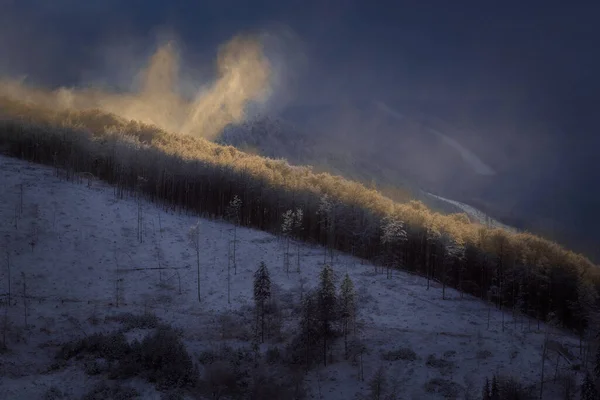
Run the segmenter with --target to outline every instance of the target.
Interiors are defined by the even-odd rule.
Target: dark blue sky
[[[599,68],[600,31],[595,25],[600,16],[600,3],[592,1],[482,1],[464,0],[453,2],[442,0],[387,1],[347,0],[264,1],[216,0],[207,1],[109,0],[98,1],[64,0],[1,0],[7,5],[11,36],[21,35],[30,49],[23,59],[32,68],[29,58],[36,53],[47,55],[51,49],[70,59],[71,66],[63,64],[58,56],[45,71],[34,71],[48,78],[74,80],[80,68],[94,65],[93,50],[108,40],[116,41],[132,37],[151,45],[156,28],[169,27],[179,34],[191,53],[213,51],[216,44],[243,30],[269,28],[276,24],[289,26],[303,42],[309,63],[306,79],[319,77],[332,82],[312,85],[336,92],[377,92],[383,96],[392,96],[398,92],[474,92],[481,96],[508,95],[522,96],[532,91],[572,94],[597,91],[599,87],[595,75]],[[14,60],[20,69],[26,68],[20,60]],[[322,92],[321,96],[334,96]]]
[[[492,159],[497,149],[526,145],[535,161],[525,166],[535,173],[515,187],[525,188],[514,196],[523,196],[532,207],[542,198],[554,202],[546,208],[554,210],[570,206],[568,218],[574,227],[588,225],[587,230],[592,233],[591,221],[600,221],[600,212],[594,210],[600,201],[600,173],[596,167],[600,143],[596,114],[600,104],[600,1],[533,0],[479,1],[420,0],[400,1],[378,0],[327,0],[261,1],[215,0],[205,1],[111,0],[0,0],[0,73],[27,74],[31,81],[59,85],[100,78],[108,71],[119,70],[124,76],[109,76],[106,81],[126,79],[155,45],[156,34],[168,28],[179,36],[188,68],[198,68],[202,77],[209,73],[218,45],[239,32],[264,29],[286,37],[276,48],[293,69],[286,77],[287,100],[293,103],[334,103],[347,100],[380,99],[391,104],[425,104],[443,115],[460,116],[478,130],[479,153]],[[510,138],[498,126],[515,126]],[[500,158],[510,163],[510,150]]]

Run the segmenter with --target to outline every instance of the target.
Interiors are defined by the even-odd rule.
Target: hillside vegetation
[[[10,155],[66,170],[67,177],[78,180],[84,171],[112,184],[120,197],[142,192],[151,200],[172,209],[187,209],[207,216],[233,218],[240,224],[280,233],[285,212],[302,208],[304,218],[289,234],[303,240],[326,245],[331,257],[334,250],[345,251],[393,269],[401,268],[494,302],[501,309],[509,308],[516,314],[526,314],[544,321],[552,319],[564,327],[584,333],[600,290],[598,268],[583,256],[567,250],[554,243],[527,233],[513,233],[498,229],[489,229],[473,223],[463,214],[443,215],[431,211],[419,202],[397,203],[362,185],[324,173],[314,174],[310,167],[291,166],[284,161],[264,158],[212,143],[204,139],[167,133],[157,128],[96,111],[57,111],[2,98],[0,102],[0,149]],[[229,205],[236,196],[241,200],[241,207],[233,214]]]

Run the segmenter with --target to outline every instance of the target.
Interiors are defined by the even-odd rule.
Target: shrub
[[[412,349],[408,348],[400,348],[400,349],[387,352],[382,355],[382,358],[387,361],[396,361],[400,360],[409,361],[414,361],[418,359],[417,355]]]
[[[512,377],[496,377],[498,384],[499,394],[501,399],[506,400],[532,400],[538,397],[534,395],[532,388],[528,387],[517,379]]]
[[[123,313],[116,315],[112,316],[108,316],[105,318],[105,322],[113,321],[122,324],[125,330],[128,331],[135,329],[154,329],[158,327],[160,322],[158,318],[155,314],[149,313],[145,313],[140,315],[136,315],[131,313]]]
[[[483,360],[488,358],[492,356],[493,354],[488,350],[479,350],[477,353],[477,359]]]
[[[266,353],[266,362],[269,364],[274,364],[280,362],[282,359],[282,355],[278,347],[276,346],[268,349]]]
[[[253,372],[251,384],[249,390],[248,397],[252,399],[261,399],[278,400],[299,399],[304,398],[306,394],[302,382],[298,375],[290,376],[290,371],[285,370],[274,370],[269,368],[265,369],[259,368]]]
[[[448,380],[440,378],[434,378],[426,383],[424,387],[426,392],[439,394],[448,399],[456,399],[459,395],[463,389],[461,385],[455,382]]]
[[[198,373],[192,360],[178,334],[172,328],[162,326],[144,338],[142,342],[134,341],[131,346],[132,350],[127,358],[121,362],[119,368],[112,373],[120,377],[142,376],[150,382],[154,383],[160,388],[181,387],[196,384]]]
[[[211,364],[205,368],[203,383],[203,388],[206,394],[210,394],[215,398],[229,397],[238,398],[242,397],[243,394],[248,385],[248,382],[243,382],[237,371],[230,368],[227,362],[223,361],[218,361]]]
[[[97,334],[63,345],[57,354],[56,368],[63,366],[65,361],[75,357],[82,358],[86,356],[94,360],[88,359],[84,366],[87,373],[92,374],[98,374],[108,371],[110,379],[127,378],[139,376],[161,388],[181,387],[195,384],[198,376],[198,371],[180,338],[179,333],[167,326],[159,325],[155,331],[149,334],[140,342],[136,340],[129,344],[122,333]]]
[[[122,333],[112,333],[108,334],[96,333],[84,338],[64,344],[58,352],[56,358],[60,360],[68,360],[74,357],[81,358],[88,356],[95,358],[103,358],[110,361],[123,359],[129,353],[131,349],[125,337]]]
[[[426,364],[429,367],[439,369],[442,374],[445,375],[449,374],[453,371],[455,364],[454,362],[444,359],[439,359],[434,355],[432,354],[427,357]]]
[[[64,393],[59,389],[55,386],[51,386],[45,393],[43,399],[46,400],[58,400],[65,399],[66,397]]]
[[[126,400],[135,399],[139,397],[139,393],[136,389],[129,387],[125,387],[117,384],[113,385],[110,385],[106,382],[101,382],[94,386],[88,393],[83,396],[82,400]]]

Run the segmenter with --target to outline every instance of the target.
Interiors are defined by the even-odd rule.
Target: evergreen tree
[[[596,400],[600,397],[598,392],[595,386],[589,373],[586,373],[581,389],[581,400]]]
[[[492,381],[491,390],[491,394],[490,399],[493,400],[500,400],[500,394],[498,382],[496,377],[494,374]]]
[[[264,343],[266,305],[271,297],[271,281],[267,267],[265,263],[261,262],[259,267],[254,276],[254,299],[256,307],[257,317],[257,322],[260,318],[260,330],[261,342]]]
[[[319,321],[317,313],[317,294],[313,292],[310,292],[303,297],[299,330],[298,344],[293,350],[302,350],[307,369],[311,365],[313,358],[313,353],[319,338]]]
[[[377,370],[369,383],[370,394],[369,398],[372,400],[380,400],[384,398],[384,395],[387,384],[385,369],[380,366]]]
[[[491,396],[490,387],[489,378],[486,377],[485,384],[483,388],[482,395],[482,400],[491,400]]]
[[[318,293],[318,304],[317,302],[319,321],[319,335],[323,343],[323,357],[324,365],[327,365],[327,353],[329,341],[332,339],[335,333],[333,325],[337,319],[337,309],[336,311],[337,302],[336,291],[335,287],[333,270],[327,263],[323,268],[320,274],[320,283]]]
[[[344,338],[344,342],[345,358],[348,359],[348,334],[350,330],[350,322],[353,321],[355,310],[355,292],[354,285],[348,274],[346,274],[344,279],[341,284],[340,289],[339,301],[340,305],[340,315],[342,319]]]
[[[600,345],[596,353],[594,371],[594,377],[596,380],[600,379]]]

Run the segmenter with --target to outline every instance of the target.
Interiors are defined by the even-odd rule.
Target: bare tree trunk
[[[546,333],[543,346],[542,359],[541,373],[540,386],[540,399],[544,398],[543,397],[544,377],[544,370],[546,354],[547,350],[548,334],[546,331]]]
[[[200,267],[199,248],[199,243],[196,243],[197,266],[197,283],[198,299],[200,303],[201,301],[201,288],[200,284],[201,274]]]
[[[8,306],[12,305],[11,298],[11,273],[10,254],[10,250],[6,249],[6,255],[8,279]]]
[[[23,295],[24,315],[24,319],[25,329],[29,328],[28,327],[28,310],[27,297],[27,293],[26,276],[24,272],[22,272],[23,286]]]

